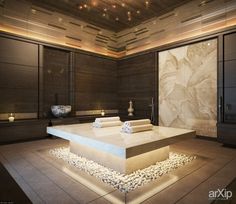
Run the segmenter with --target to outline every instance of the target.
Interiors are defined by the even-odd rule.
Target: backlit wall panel
[[[196,130],[198,135],[216,137],[217,102],[217,39],[201,42],[177,48],[159,52],[159,125],[164,126],[186,128]]]

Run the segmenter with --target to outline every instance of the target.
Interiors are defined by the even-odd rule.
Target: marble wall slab
[[[217,109],[217,39],[210,40],[159,52],[159,125],[163,126],[185,128],[196,130],[197,135],[216,137],[217,133],[216,131]]]

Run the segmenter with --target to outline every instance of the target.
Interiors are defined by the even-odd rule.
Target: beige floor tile
[[[0,155],[0,160],[1,162],[8,171],[10,174],[21,188],[32,202],[32,203],[37,204],[45,203],[41,200],[36,191],[35,193],[33,190],[26,182],[23,178],[23,177],[18,174],[11,166],[6,159],[1,156],[3,155]]]
[[[187,195],[179,201],[176,203],[181,204],[190,204],[188,203],[195,204],[199,204],[199,203],[203,204],[207,204],[212,202],[209,198],[209,191],[213,190],[222,189],[226,187],[236,176],[236,171],[232,171],[232,169],[236,170],[236,160],[233,160],[220,169],[218,172],[210,177],[205,182],[200,184],[200,185]]]
[[[62,203],[76,203],[76,201],[66,193],[62,190],[62,188],[58,186],[53,182],[46,176],[42,174],[39,170],[35,168],[29,163],[24,159],[19,157],[16,159],[8,160],[9,163],[12,167],[24,180],[31,188],[31,189],[39,195],[40,199],[47,203],[57,202]]]
[[[13,152],[17,153],[25,151],[31,151],[39,149],[40,147],[43,148],[47,148],[60,146],[64,145],[69,144],[69,142],[65,140],[61,139],[41,139],[43,140],[32,141],[28,142],[18,143],[6,145],[1,145],[0,148],[0,152]]]
[[[187,176],[200,168],[205,165],[208,160],[204,158],[197,158],[196,160],[184,166],[177,169],[170,173],[165,175],[154,181],[138,189],[127,194],[126,198],[127,202],[127,203],[131,203],[142,202],[152,196],[162,191],[163,191],[168,187],[175,184],[176,183],[184,177]]]
[[[84,185],[80,183],[62,171],[57,168],[56,168],[50,163],[40,157],[36,153],[32,153],[29,155],[28,153],[25,157],[26,160],[31,163],[31,165],[38,169],[41,173],[45,175],[52,181],[57,185],[61,187],[65,192],[78,202],[81,203],[87,203],[100,197],[101,196],[97,194]],[[65,164],[64,166],[61,166],[61,168],[65,168]]]
[[[127,203],[126,200],[126,194],[121,192],[118,190],[114,191],[113,192],[108,194],[102,197],[105,199],[110,202],[114,204],[123,204]]]
[[[176,183],[163,191],[155,195],[149,199],[144,202],[145,203],[156,203],[161,202],[159,203],[165,202],[165,204],[170,204],[174,203],[184,196],[188,194],[190,192],[197,186],[204,181],[213,174],[214,174],[220,169],[228,162],[223,159],[215,159],[211,161],[210,161],[205,165],[201,168],[189,175],[180,180]]]
[[[112,202],[110,202],[104,198],[102,197],[99,198],[93,201],[89,202],[89,204],[112,204]]]
[[[64,146],[68,146],[68,142],[61,139],[50,139],[0,146],[0,160],[5,166],[27,195],[35,203],[93,203],[129,203],[140,202],[136,198],[163,184],[163,188],[159,192],[155,193],[149,194],[150,198],[146,199],[143,203],[165,203],[165,204],[178,202],[182,204],[191,202],[195,200],[199,203],[205,202],[199,195],[207,196],[209,189],[215,187],[221,187],[227,185],[235,176],[232,170],[236,168],[236,162],[231,160],[236,157],[236,150],[231,148],[222,147],[221,143],[194,138],[170,146],[170,150],[198,156],[199,159],[164,176],[162,178],[144,186],[126,195],[118,191],[87,174],[67,164],[63,161],[49,156],[44,152],[50,148],[54,148]],[[173,183],[169,184],[172,179],[178,177]]]
[[[100,195],[98,196],[102,196],[114,191],[115,189],[110,186],[109,185],[104,183],[98,179],[90,175],[85,172],[80,170],[75,167],[68,164],[62,160],[54,157],[49,154],[48,151],[44,151],[43,153],[39,153],[39,155],[43,157],[45,160],[58,169],[64,172],[66,171],[70,173],[66,175],[72,176],[71,177],[78,181],[81,178],[83,178],[82,183],[84,182],[87,184],[91,184],[95,187],[94,191],[96,192],[97,189],[96,186],[100,188],[101,191],[97,192]],[[73,175],[78,175],[79,177],[78,179]],[[84,185],[86,186],[85,183]]]

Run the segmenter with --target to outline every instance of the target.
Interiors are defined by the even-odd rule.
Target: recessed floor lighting
[[[83,171],[91,175],[112,186],[122,192],[127,193],[136,189],[154,180],[159,178],[163,175],[168,173],[196,159],[196,156],[189,156],[182,154],[170,152],[169,159],[162,161],[141,170],[138,170],[130,174],[123,174],[101,165],[91,160],[89,160],[83,157],[78,156],[70,152],[69,148],[64,147],[60,148],[52,149],[48,152],[52,155]]]

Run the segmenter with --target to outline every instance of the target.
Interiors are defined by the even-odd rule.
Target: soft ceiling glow
[[[41,9],[34,5],[31,8],[27,3],[24,9],[27,13],[26,17],[17,10],[17,5],[12,8],[6,7],[7,5],[3,4],[4,11],[1,15],[1,21],[0,30],[17,35],[46,42],[93,52],[117,58],[172,43],[210,34],[225,29],[231,29],[230,26],[236,26],[235,1],[223,1],[218,4],[214,1],[201,1],[202,6],[205,2],[204,8],[212,6],[210,10],[205,10],[199,9],[200,3],[196,2],[178,7],[168,15],[164,14],[163,16],[155,17],[135,26],[136,19],[142,19],[146,14],[146,4],[150,5],[149,10],[155,2],[147,0],[142,0],[138,7],[131,7],[133,1],[117,1],[111,0],[109,4],[102,4],[106,1],[93,0],[87,1],[80,5],[74,5],[74,9],[79,13],[85,12],[90,15],[96,9],[100,11],[97,14],[102,21],[108,24],[113,21],[112,26],[117,29],[131,25],[133,27],[117,32],[110,31],[99,27],[93,29],[93,25],[70,17],[60,13],[50,11],[46,9]],[[197,18],[191,19],[183,13],[188,13],[190,7],[192,10],[191,15]],[[44,19],[49,15],[54,23],[49,23]],[[20,5],[17,0],[13,0],[16,4]],[[111,5],[116,5],[115,9]],[[123,10],[122,15],[119,11]],[[48,24],[54,24],[54,27],[50,25]],[[103,31],[102,36],[100,31]]]
[[[2,27],[0,25],[0,31],[7,32],[5,33],[10,33],[15,35],[19,35],[25,37],[35,40],[43,41],[44,42],[49,43],[53,43],[55,44],[73,48],[77,49],[81,47],[79,47],[71,44],[67,44],[61,40],[56,38],[52,36],[47,35],[43,36],[42,33],[35,33],[34,35],[33,31],[26,30],[10,27],[6,27],[8,26]],[[107,49],[103,49],[96,47],[93,45],[84,43],[83,47],[80,48],[85,51],[86,51],[100,54],[117,58],[120,55],[114,52],[110,51],[108,53]],[[40,38],[39,36],[40,34]]]

